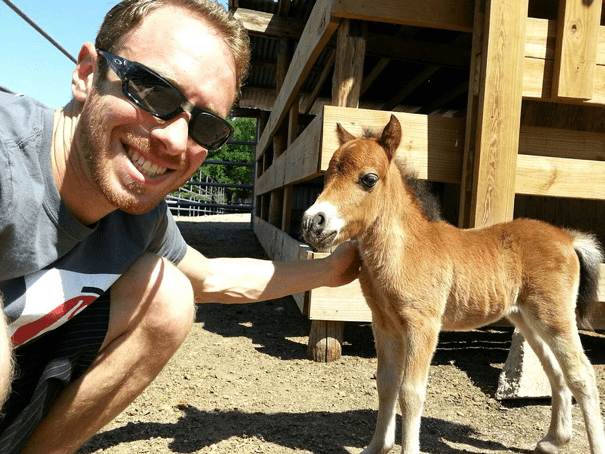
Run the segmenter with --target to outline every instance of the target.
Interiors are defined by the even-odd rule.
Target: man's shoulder
[[[4,142],[8,140],[18,142],[25,140],[32,136],[38,136],[47,128],[52,120],[52,110],[35,99],[25,96],[0,92],[0,140]]]

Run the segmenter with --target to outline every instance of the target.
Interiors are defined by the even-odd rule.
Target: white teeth
[[[162,175],[167,172],[167,168],[161,167],[146,160],[138,153],[132,150],[128,150],[128,156],[131,161],[137,168],[140,171],[146,175],[152,177]]]

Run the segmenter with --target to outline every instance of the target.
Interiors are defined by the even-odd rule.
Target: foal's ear
[[[399,145],[401,140],[401,127],[400,123],[397,118],[393,115],[391,115],[389,122],[385,127],[379,140],[379,144],[383,147],[387,155],[389,160],[392,160]]]
[[[340,146],[350,141],[355,139],[356,137],[351,134],[347,131],[344,128],[340,123],[337,123],[337,132]]]

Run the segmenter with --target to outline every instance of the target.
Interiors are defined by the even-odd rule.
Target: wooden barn
[[[300,217],[322,189],[323,175],[337,144],[335,124],[339,122],[352,133],[361,133],[363,127],[382,128],[394,112],[403,126],[403,139],[398,151],[417,169],[421,178],[429,180],[442,201],[445,218],[459,227],[483,226],[523,216],[541,219],[558,225],[594,232],[605,242],[605,33],[602,0],[410,0],[402,1],[362,0],[229,0],[229,7],[248,29],[252,40],[252,69],[236,108],[257,114],[260,119],[255,188],[256,210],[253,220],[255,233],[270,257],[278,260],[311,259],[317,256],[302,241],[299,234]],[[295,297],[300,310],[313,321],[308,348],[313,359],[327,361],[339,357],[345,322],[372,320],[357,282],[339,289],[321,288]],[[605,328],[605,317],[599,317],[595,326]],[[599,296],[605,302],[605,280]]]

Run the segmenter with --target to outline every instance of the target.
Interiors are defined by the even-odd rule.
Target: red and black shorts
[[[92,304],[60,327],[37,338],[15,349],[16,376],[12,383],[12,391],[3,409],[4,418],[0,419],[0,454],[17,454],[33,430],[48,412],[53,401],[64,387],[78,378],[89,368],[97,355],[106,335],[109,321],[109,290]]]

